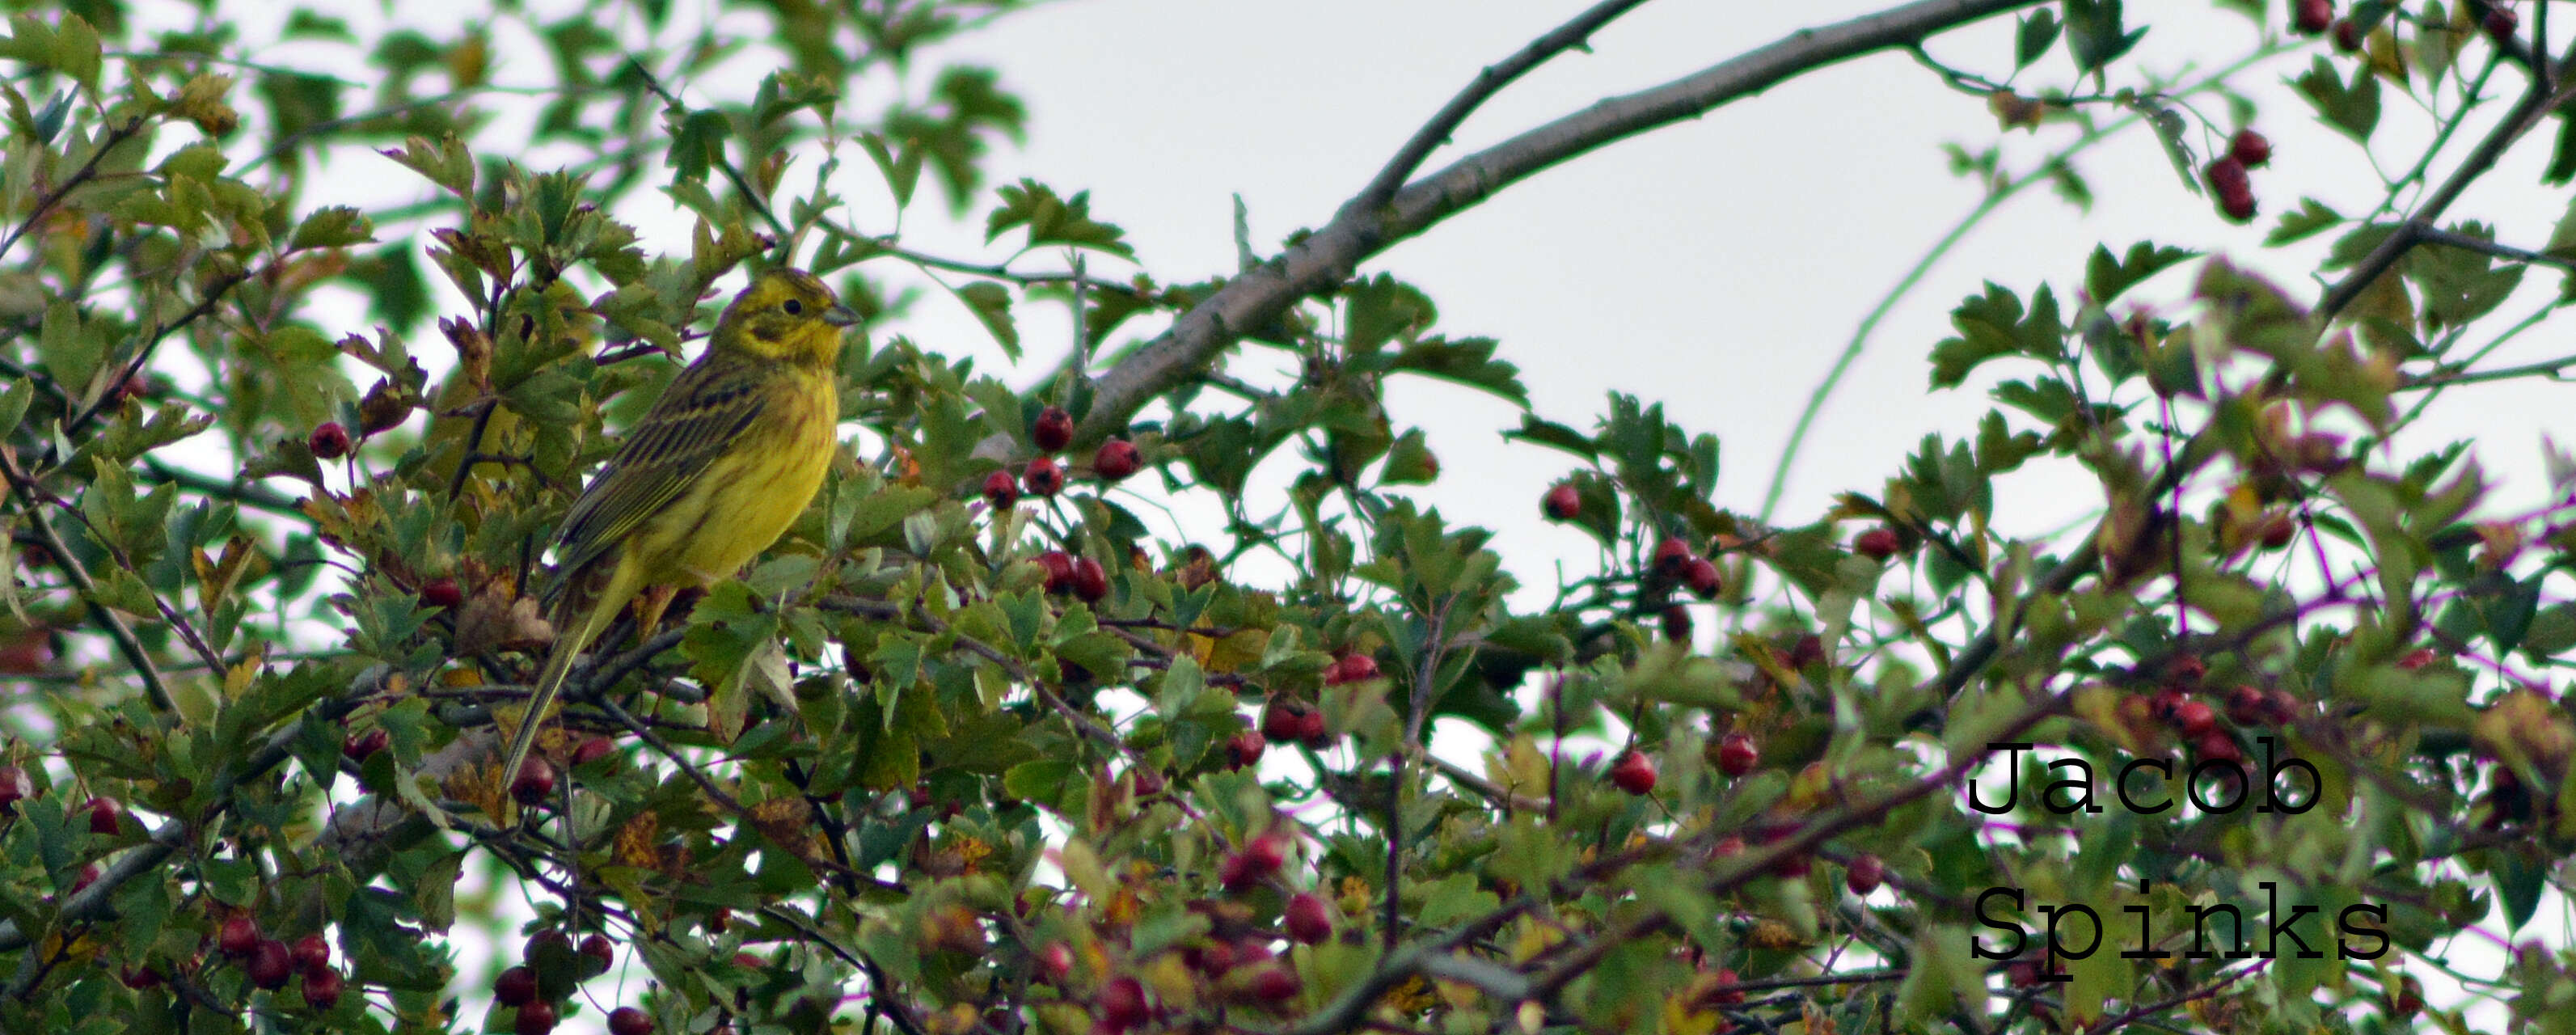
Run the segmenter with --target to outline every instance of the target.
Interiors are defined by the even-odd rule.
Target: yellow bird
[[[801,270],[778,268],[759,274],[724,310],[702,356],[678,375],[569,510],[558,533],[556,574],[544,591],[556,637],[499,772],[504,783],[514,780],[575,659],[639,593],[651,589],[640,627],[649,632],[671,590],[703,587],[732,576],[775,541],[813,499],[837,444],[836,365],[843,329],[859,319],[819,279]]]

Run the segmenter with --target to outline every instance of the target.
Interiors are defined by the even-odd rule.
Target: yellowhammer
[[[805,271],[780,268],[761,273],[723,312],[702,356],[679,374],[566,514],[557,540],[557,572],[544,591],[556,637],[499,772],[504,782],[514,779],[574,660],[641,591],[705,586],[734,575],[778,537],[808,505],[821,482],[837,442],[835,372],[843,328],[858,320],[824,283]],[[649,632],[668,597],[657,593],[643,609],[639,628]]]

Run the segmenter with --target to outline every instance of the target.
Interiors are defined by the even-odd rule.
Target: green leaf
[[[2123,5],[2121,0],[2065,0],[2065,33],[2069,50],[2080,74],[2096,72],[2132,49],[2145,34],[2145,29],[2129,32],[2123,30]]]
[[[1407,371],[1476,388],[1527,409],[1529,402],[1526,389],[1519,379],[1516,365],[1493,358],[1498,346],[1491,338],[1470,338],[1453,341],[1439,336],[1429,336],[1408,344],[1392,356],[1370,364],[1353,363],[1355,367],[1375,366],[1390,371]]]
[[[885,179],[899,209],[908,206],[915,192],[922,167],[923,151],[907,140],[899,153],[890,148],[885,137],[870,131],[860,135],[860,142]]]
[[[1032,179],[1023,179],[1019,184],[1000,188],[1002,203],[988,214],[986,227],[988,243],[1013,227],[1026,227],[1028,248],[1052,244],[1070,245],[1133,259],[1132,249],[1122,241],[1123,231],[1118,227],[1090,219],[1087,190],[1062,199],[1052,189]]]
[[[310,214],[299,224],[289,242],[290,250],[337,247],[370,242],[373,238],[372,222],[355,208],[347,206],[326,206]]]
[[[2327,124],[2357,141],[2367,143],[2380,115],[2379,86],[2367,63],[2356,63],[2349,84],[2343,80],[2327,57],[2318,56],[2308,72],[2303,74],[2293,83]]]
[[[2538,857],[2538,845],[2528,842],[2500,845],[2495,851],[2489,874],[2497,890],[2508,924],[2507,935],[2517,930],[2532,919],[2547,884],[2546,879],[2550,867],[2549,860]]]
[[[1001,346],[1008,357],[1015,362],[1021,358],[1020,341],[1011,314],[1012,298],[1009,290],[999,284],[987,281],[978,281],[955,289],[955,294]]]
[[[2015,69],[2027,67],[2044,55],[2059,35],[2061,26],[2052,9],[2043,7],[2019,21],[2016,32]]]
[[[1558,449],[1589,461],[1597,458],[1599,454],[1590,438],[1565,425],[1542,419],[1533,414],[1524,414],[1520,428],[1502,433],[1505,439],[1529,442]]]
[[[2086,274],[2086,292],[2095,304],[2106,304],[2133,286],[2176,264],[2197,256],[2198,252],[2181,248],[2156,246],[2150,242],[2139,242],[2132,245],[2123,257],[2115,259],[2106,247],[2098,245],[2088,260]]]
[[[2264,242],[2266,246],[2278,246],[2301,240],[2337,225],[2344,217],[2313,197],[2303,197],[2299,208],[2283,214],[2279,223],[2267,236]]]

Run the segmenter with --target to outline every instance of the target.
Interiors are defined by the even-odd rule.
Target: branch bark
[[[1269,324],[1298,302],[1348,280],[1360,263],[1534,174],[1611,143],[1699,115],[1814,70],[1878,51],[1915,46],[1932,35],[2002,12],[2039,5],[2044,0],[1921,0],[1882,12],[1796,33],[1686,77],[1637,93],[1609,98],[1466,157],[1395,192],[1382,204],[1366,204],[1368,189],[1346,204],[1333,220],[1276,259],[1242,274],[1175,321],[1174,326],[1096,380],[1094,405],[1078,432],[1077,441],[1094,441],[1116,432],[1152,399],[1177,386],[1241,337],[1244,330]],[[995,435],[978,446],[982,456],[1006,456],[1013,445],[1008,435]],[[1482,99],[1475,85],[1450,104],[1460,119]],[[1399,169],[1414,146],[1409,143],[1387,170]]]

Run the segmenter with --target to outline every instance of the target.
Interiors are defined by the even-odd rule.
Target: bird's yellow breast
[[[705,586],[731,577],[782,535],[811,502],[835,453],[838,400],[829,376],[800,370],[784,375],[766,389],[773,394],[760,413],[689,489],[641,528],[628,545],[629,558],[640,563],[646,584]]]

